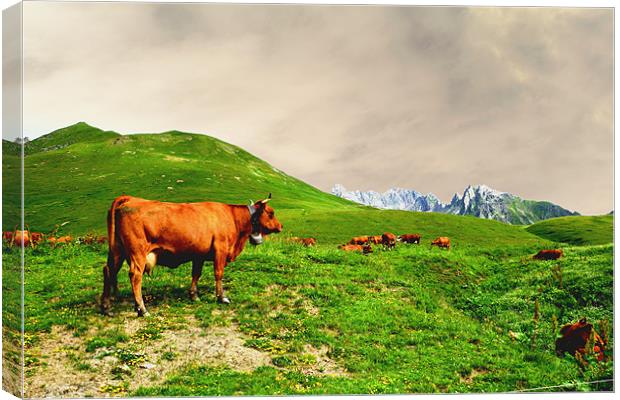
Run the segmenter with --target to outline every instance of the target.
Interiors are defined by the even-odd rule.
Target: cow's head
[[[282,231],[282,225],[275,216],[275,213],[272,207],[267,204],[271,198],[271,192],[268,197],[255,203],[252,202],[249,206],[251,216],[252,230],[250,237],[250,242],[255,245],[261,244],[263,240],[262,235],[267,235],[273,233],[278,233]]]

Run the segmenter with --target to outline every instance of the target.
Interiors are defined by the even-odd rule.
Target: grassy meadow
[[[114,317],[102,317],[98,306],[107,247],[99,245],[42,246],[25,249],[25,338],[26,396],[37,397],[242,395],[508,392],[515,391],[613,391],[613,361],[581,363],[571,356],[557,357],[553,344],[562,325],[586,316],[608,340],[608,354],[613,354],[613,217],[572,217],[549,220],[526,227],[475,218],[440,214],[374,210],[335,198],[277,170],[240,149],[206,136],[175,133],[123,136],[79,124],[35,141],[26,158],[26,220],[32,230],[49,232],[58,224],[60,234],[104,233],[108,203],[122,192],[154,199],[174,201],[213,200],[238,203],[273,193],[272,205],[285,230],[257,247],[248,246],[238,259],[226,268],[224,283],[231,305],[216,304],[210,264],[206,264],[199,286],[201,300],[193,303],[188,296],[192,268],[185,264],[176,269],[157,267],[143,282],[143,293],[151,318],[136,318],[125,264],[119,276],[120,298],[113,305]],[[375,245],[372,255],[342,252],[336,247],[353,236],[386,232],[422,234],[421,245],[398,244],[392,252]],[[19,274],[19,249],[3,247],[3,278]],[[556,261],[534,261],[531,256],[543,248],[562,248],[566,256]],[[19,288],[15,279],[3,279],[4,307],[18,300]],[[429,247],[430,241],[440,235],[451,237],[453,248],[449,251]],[[313,236],[319,244],[311,249],[287,241],[289,236]],[[17,327],[18,322],[5,312],[5,327]]]

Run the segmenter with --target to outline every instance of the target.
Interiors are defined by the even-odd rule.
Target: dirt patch
[[[35,348],[28,350],[29,354],[42,361],[27,368],[26,397],[100,397],[123,396],[141,386],[150,386],[163,383],[167,376],[191,365],[204,364],[216,366],[225,366],[243,372],[250,372],[260,366],[272,365],[270,354],[244,346],[246,339],[238,330],[236,325],[202,328],[194,317],[186,317],[187,326],[185,329],[163,331],[157,340],[139,341],[133,340],[119,344],[114,349],[102,348],[90,353],[85,352],[87,337],[75,337],[71,331],[55,326],[50,333],[45,335]],[[148,320],[127,315],[123,325],[126,334],[131,337],[147,326]]]
[[[185,365],[197,362],[204,364],[227,366],[238,371],[249,372],[261,366],[271,365],[271,359],[270,354],[245,346],[246,338],[238,331],[238,327],[234,324],[226,327],[215,327],[203,328],[197,327],[197,322],[193,317],[190,328],[182,331],[167,331],[162,334],[163,338],[158,345],[160,352],[153,348],[155,354],[161,354],[166,349],[175,349],[179,356],[167,365],[175,370]]]
[[[40,359],[40,363],[26,367],[25,390],[25,397],[83,397],[100,393],[91,390],[96,387],[102,384],[101,376],[97,377],[84,371],[79,371],[74,368],[72,360],[77,352],[83,351],[83,344],[81,338],[75,338],[71,332],[59,327],[54,326],[51,332],[42,340],[36,348],[26,350],[29,357]]]
[[[324,345],[317,349],[313,345],[306,344],[304,347],[305,353],[312,356],[315,361],[306,366],[301,367],[301,372],[307,375],[319,375],[342,376],[348,376],[348,373],[333,360],[327,356],[329,348]]]
[[[488,373],[488,370],[480,368],[475,368],[466,376],[461,376],[460,378],[460,382],[462,383],[469,384],[473,383],[473,380],[478,376]]]

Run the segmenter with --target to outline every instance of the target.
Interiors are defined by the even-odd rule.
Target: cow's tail
[[[131,197],[123,195],[118,197],[113,201],[108,213],[107,217],[108,239],[109,250],[108,257],[108,266],[113,258],[114,254],[123,253],[122,249],[122,245],[118,239],[116,233],[116,212],[117,208],[131,199]]]

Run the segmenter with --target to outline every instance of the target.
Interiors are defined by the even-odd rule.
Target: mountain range
[[[564,216],[580,215],[576,212],[570,211],[550,202],[542,201],[525,200],[515,195],[505,192],[498,191],[485,185],[468,186],[462,194],[455,194],[449,203],[443,203],[438,197],[431,193],[423,194],[414,190],[399,188],[392,188],[383,193],[372,191],[348,191],[343,185],[337,184],[332,189],[331,193],[339,197],[376,208],[426,212],[434,212],[461,215],[472,215],[480,218],[491,219],[512,224],[529,224],[546,219]]]

